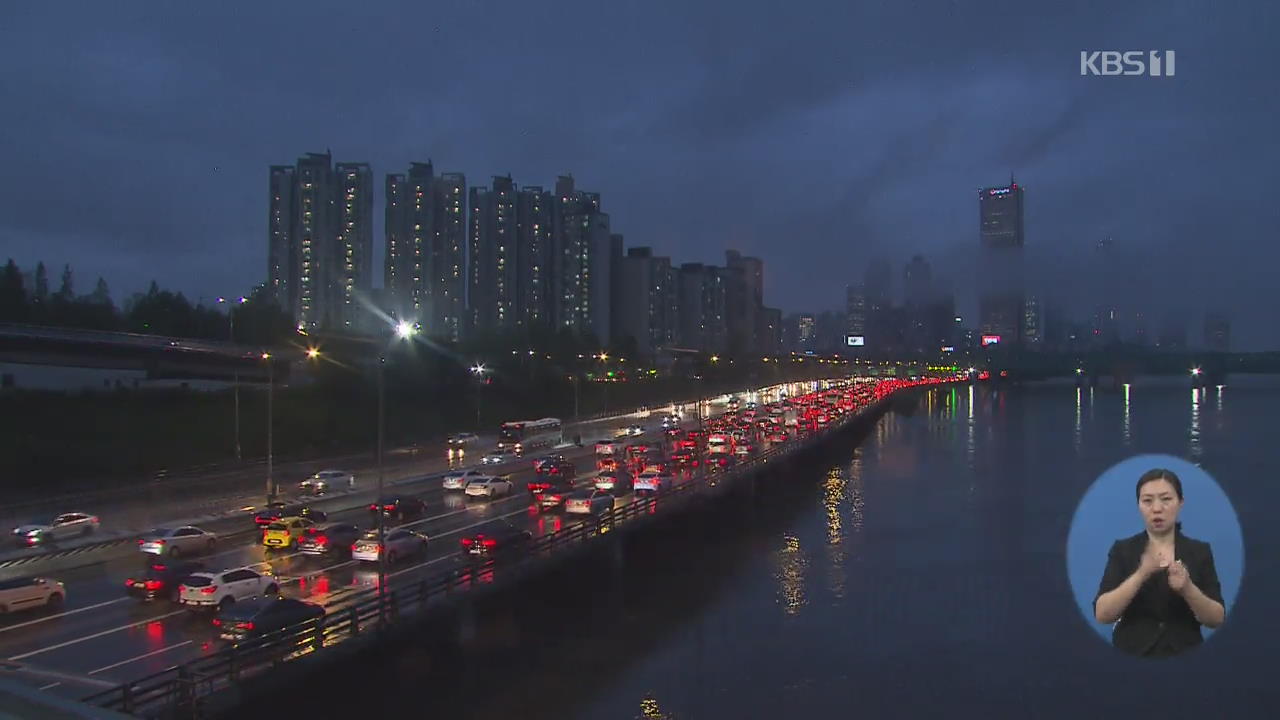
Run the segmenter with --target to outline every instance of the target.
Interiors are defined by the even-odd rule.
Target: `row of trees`
[[[51,291],[47,269],[43,261],[28,275],[10,258],[0,274],[0,322],[17,323],[94,330],[117,331],[225,341],[231,337],[229,316],[215,305],[193,304],[181,293],[162,289],[153,281],[146,292],[132,294],[119,309],[112,298],[106,281],[100,276],[90,294],[76,294],[73,271],[69,264],[64,266],[57,291]],[[235,341],[248,344],[275,345],[292,333],[292,321],[259,289],[242,304],[236,303],[230,310],[235,313]]]

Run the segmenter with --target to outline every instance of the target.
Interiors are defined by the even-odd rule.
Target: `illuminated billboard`
[[[981,345],[984,346],[994,345],[999,343],[1001,339],[999,335],[981,335]]]
[[[865,337],[858,335],[846,335],[846,345],[849,347],[865,347]]]

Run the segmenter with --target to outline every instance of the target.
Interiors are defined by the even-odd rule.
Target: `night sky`
[[[1232,314],[1235,348],[1280,348],[1280,324],[1276,323],[1277,214],[1278,26],[1275,3],[1135,2],[887,2],[847,3],[671,2],[308,2],[261,3],[25,3],[8,6],[0,26],[3,173],[0,177],[0,252],[24,265],[73,263],[81,293],[103,274],[118,300],[154,279],[195,299],[242,292],[265,278],[267,166],[331,148],[336,161],[367,161],[375,168],[378,283],[381,276],[382,175],[430,158],[438,171],[464,171],[472,185],[509,172],[519,184],[553,185],[556,174],[572,172],[581,188],[596,191],[628,245],[649,245],[678,262],[720,262],[730,246],[765,259],[766,303],[790,312],[842,308],[845,288],[878,255],[894,261],[898,292],[903,262],[920,252],[954,285],[963,314],[975,311],[978,187],[1006,183],[1012,171],[1027,190],[1027,253],[1042,292],[1083,311],[1105,292],[1150,313],[1185,312],[1196,343],[1201,311],[1218,308]],[[1179,56],[1174,78],[1080,76],[1080,50],[1171,50]],[[1090,248],[1103,236],[1114,237],[1115,256],[1103,281]]]

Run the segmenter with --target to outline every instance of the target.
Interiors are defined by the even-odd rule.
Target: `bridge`
[[[656,529],[663,519],[732,494],[752,493],[758,478],[785,471],[796,458],[818,449],[839,434],[870,427],[893,403],[911,401],[910,393],[945,381],[864,380],[855,384],[825,380],[822,385],[854,388],[855,409],[802,437],[778,443],[727,468],[705,465],[681,476],[663,490],[644,497],[619,493],[612,508],[588,517],[531,514],[527,496],[486,502],[486,515],[528,528],[533,536],[527,549],[477,562],[460,557],[458,534],[480,521],[455,518],[457,511],[411,523],[433,539],[420,564],[387,574],[386,585],[369,572],[356,570],[355,584],[342,584],[338,570],[308,573],[297,581],[332,598],[324,617],[220,649],[203,652],[188,642],[149,652],[188,653],[177,665],[163,661],[158,670],[85,698],[91,704],[146,717],[188,717],[255,706],[265,698],[276,697],[282,687],[303,681],[318,669],[361,652],[385,650],[387,643],[409,636],[408,629],[444,616],[458,618],[449,624],[463,637],[484,623],[475,609],[478,600],[588,552],[613,554],[615,571],[622,565],[620,539],[646,527]],[[580,465],[589,460],[590,450],[576,451]],[[566,448],[565,455],[573,461],[574,451]]]
[[[1108,381],[1117,385],[1133,382],[1140,375],[1186,377],[1192,386],[1222,385],[1231,374],[1280,374],[1280,352],[1221,353],[1217,352],[1162,352],[1133,348],[1074,353],[1043,353],[1006,349],[993,349],[974,359],[973,367],[980,373],[987,372],[994,381],[1031,381],[1055,378],[1077,378],[1081,383],[1094,384]]]

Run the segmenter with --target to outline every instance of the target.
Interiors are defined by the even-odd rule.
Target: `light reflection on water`
[[[823,501],[826,517],[828,560],[829,564],[828,573],[829,588],[834,597],[840,598],[844,597],[846,575],[845,568],[846,550],[844,546],[844,529],[842,515],[842,505],[848,491],[848,483],[839,467],[833,467],[828,471],[824,486],[824,497]]]
[[[1130,384],[1126,382],[1123,386],[1123,409],[1122,428],[1123,442],[1126,447],[1132,445],[1131,418],[1130,393]]]
[[[1200,420],[1202,393],[1205,391],[1201,388],[1192,388],[1189,435],[1189,453],[1191,460],[1196,462],[1200,460],[1202,451],[1201,440],[1201,425]]]
[[[775,575],[779,585],[779,601],[786,615],[791,616],[798,615],[800,611],[808,602],[805,587],[805,574],[808,563],[801,548],[799,538],[791,534],[783,537],[784,547],[777,552],[777,569]]]

